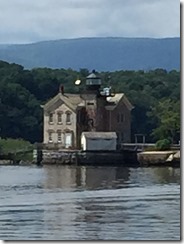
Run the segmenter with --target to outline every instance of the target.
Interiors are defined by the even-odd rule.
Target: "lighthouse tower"
[[[98,93],[101,86],[101,78],[97,76],[96,72],[95,71],[94,69],[91,74],[86,77],[86,90],[90,93]]]

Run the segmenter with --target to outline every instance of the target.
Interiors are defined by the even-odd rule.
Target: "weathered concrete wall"
[[[0,165],[12,165],[13,164],[12,160],[0,160]]]
[[[167,160],[169,157],[171,155],[176,153],[176,151],[149,151],[145,152],[147,151],[139,153],[138,153],[137,157],[139,162],[140,162],[141,165],[151,165],[164,164],[162,165],[166,164]]]

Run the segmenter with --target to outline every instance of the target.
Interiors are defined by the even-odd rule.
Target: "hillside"
[[[167,38],[163,39],[143,38],[112,38],[90,38],[68,39],[40,42],[31,44],[17,45],[0,45],[0,59],[11,63],[14,62],[22,65],[26,68],[42,67],[59,68],[71,68],[77,70],[81,68],[86,68],[89,70],[95,69],[99,71],[131,70],[149,70],[159,68],[170,70],[174,69],[179,70],[180,68],[180,38]]]

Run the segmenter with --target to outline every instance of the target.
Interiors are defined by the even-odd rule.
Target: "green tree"
[[[10,137],[15,138],[20,137],[31,142],[42,141],[42,123],[43,119],[42,110],[39,104],[43,104],[58,93],[60,84],[62,84],[66,93],[78,93],[85,88],[85,81],[86,77],[90,72],[86,69],[81,69],[77,71],[70,69],[65,69],[37,68],[30,70],[26,70],[21,65],[15,64],[9,64],[8,62],[0,61],[0,137]],[[169,72],[163,69],[158,69],[154,70],[146,71],[121,70],[113,72],[99,72],[102,82],[102,87],[111,86],[114,93],[120,92],[125,94],[134,107],[132,114],[132,139],[135,133],[142,133],[147,135],[147,141],[154,141],[161,138],[170,137],[176,140],[179,136],[179,112],[180,90],[180,72],[173,70]],[[81,86],[74,86],[75,79],[81,79]],[[171,102],[166,102],[169,97]],[[154,138],[152,135],[153,131]]]
[[[156,105],[152,107],[150,112],[148,112],[148,116],[152,117],[155,121],[156,128],[153,129],[153,134],[156,139],[170,139],[172,143],[176,142],[179,138],[180,130],[180,102],[178,101],[173,100],[169,98],[170,99],[165,99],[161,101],[159,101]]]

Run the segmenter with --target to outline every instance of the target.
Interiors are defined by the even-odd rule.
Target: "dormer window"
[[[67,111],[66,114],[66,124],[71,124],[71,112]]]
[[[51,123],[52,125],[53,121],[53,113],[50,113],[49,116],[49,123]]]

